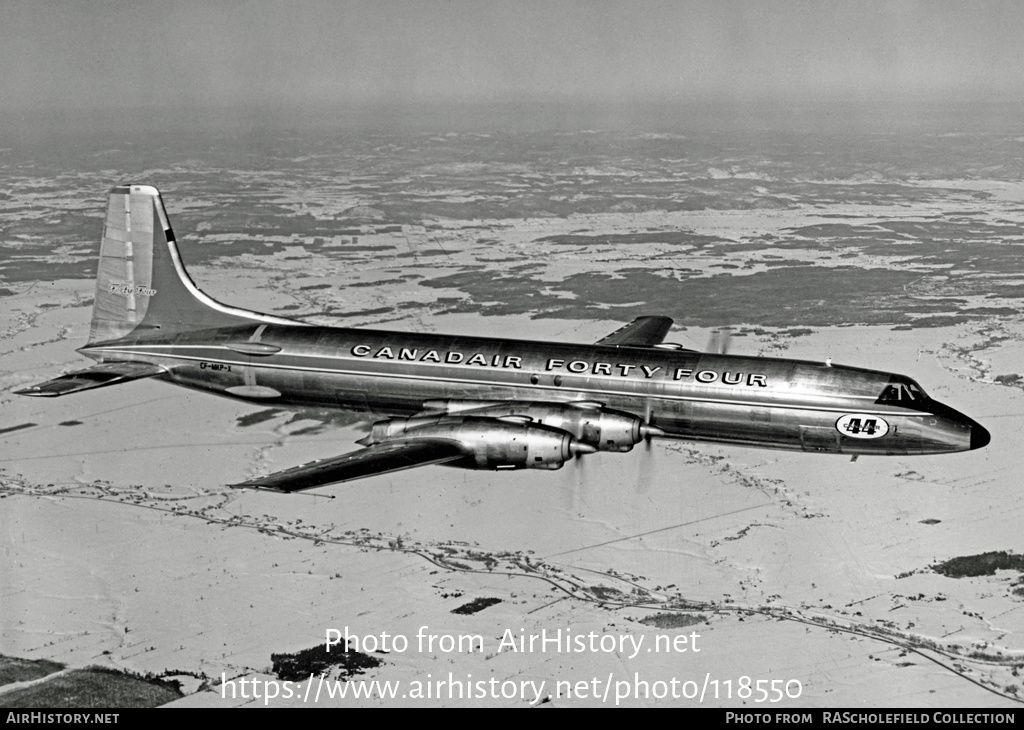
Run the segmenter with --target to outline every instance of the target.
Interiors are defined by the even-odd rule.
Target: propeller
[[[650,401],[646,402],[643,422],[640,427],[640,434],[645,442],[645,451],[650,452],[653,437],[661,437],[665,436],[665,431],[653,425],[652,426],[653,415]]]
[[[652,456],[652,441],[653,437],[666,435],[663,430],[651,424],[653,416],[650,400],[645,406],[643,423],[640,427],[640,434],[644,442],[644,454],[638,467],[636,489],[637,494],[644,494],[648,491],[650,478],[650,471]]]
[[[707,351],[714,354],[728,354],[731,338],[731,328],[727,327],[723,327],[712,331],[709,336]]]
[[[566,500],[565,507],[573,516],[582,515],[586,510],[586,499],[585,495],[587,484],[585,476],[584,456],[599,451],[596,447],[573,437],[569,449],[573,460],[572,478],[575,482],[574,487],[566,490]]]
[[[652,476],[654,459],[651,447],[651,439],[646,437],[645,444],[644,453],[637,464],[635,491],[638,495],[644,495],[648,493]]]
[[[596,447],[590,444],[575,438],[572,438],[569,445],[569,452],[578,460],[582,455],[594,453],[598,450]]]
[[[583,481],[583,456],[594,453],[598,451],[597,447],[573,437],[570,442],[569,449],[574,465],[573,471],[576,476],[578,489]]]
[[[582,489],[585,482],[585,464],[586,460],[582,458],[583,454],[578,454],[574,461],[574,472],[577,484],[577,489]]]
[[[645,424],[640,427],[640,432],[642,437],[645,441],[645,449],[649,450],[652,438],[655,437],[662,437],[666,435],[665,431],[658,427]]]

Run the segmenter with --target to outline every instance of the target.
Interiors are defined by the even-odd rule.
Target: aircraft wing
[[[641,316],[605,337],[599,340],[595,344],[624,347],[650,347],[661,343],[673,324],[673,319],[663,316]]]
[[[263,489],[287,493],[305,490],[325,485],[393,472],[430,464],[439,464],[464,458],[465,454],[454,442],[442,439],[418,439],[414,441],[379,444],[357,451],[335,457],[315,461],[292,468],[230,486],[237,488]]]
[[[164,372],[161,367],[147,363],[131,362],[117,362],[100,364],[83,370],[62,375],[54,379],[13,392],[20,395],[46,397],[54,397],[76,392],[107,386],[158,375]]]

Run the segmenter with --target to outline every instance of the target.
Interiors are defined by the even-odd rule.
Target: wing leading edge
[[[641,316],[605,337],[595,343],[601,345],[624,347],[649,347],[661,344],[674,322],[671,318],[663,316]]]
[[[439,464],[453,461],[466,457],[459,446],[453,442],[441,439],[417,439],[416,441],[378,444],[361,450],[326,459],[318,460],[285,470],[230,486],[237,488],[261,489],[288,493],[306,490],[329,484],[343,482],[433,464]]]
[[[138,379],[159,375],[165,371],[160,366],[138,362],[115,362],[101,364],[82,370],[69,373],[33,386],[15,391],[15,394],[40,397],[55,397],[71,393],[118,384]]]

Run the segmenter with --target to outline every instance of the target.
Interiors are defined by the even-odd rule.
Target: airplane
[[[319,460],[229,486],[290,493],[431,464],[474,469],[558,469],[571,460],[600,451],[625,452],[654,437],[846,455],[909,455],[950,453],[982,448],[991,441],[988,431],[969,417],[929,397],[917,382],[904,375],[819,362],[701,352],[663,341],[673,322],[664,316],[642,316],[593,343],[578,344],[320,326],[225,305],[202,293],[187,273],[160,194],[152,185],[120,185],[110,190],[100,249],[93,314],[87,345],[77,350],[98,364],[15,392],[27,396],[52,397],[148,378],[255,403],[292,407],[332,407],[391,416],[373,425],[360,450]]]

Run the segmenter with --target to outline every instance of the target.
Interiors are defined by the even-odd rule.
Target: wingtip
[[[257,491],[267,491],[276,494],[303,494],[303,493],[297,490],[291,490],[263,485],[252,481],[233,484],[228,484],[227,487],[234,489],[245,489]],[[318,493],[314,494],[304,494],[306,496],[321,498],[335,499],[336,495]]]
[[[280,492],[281,490],[265,486],[253,481],[248,481],[244,482],[225,485],[228,487],[234,489],[243,489],[258,490]]]
[[[13,391],[11,392],[14,394],[35,397],[54,397],[58,395],[58,393],[43,390],[37,385]]]

